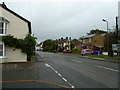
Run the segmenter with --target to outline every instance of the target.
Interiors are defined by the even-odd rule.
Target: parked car
[[[84,49],[82,50],[81,51],[81,55],[92,55],[93,53],[93,51],[89,49]]]
[[[63,53],[73,53],[71,51],[67,50],[63,50]]]

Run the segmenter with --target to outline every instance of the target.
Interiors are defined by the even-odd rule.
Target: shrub
[[[35,53],[34,50],[35,52],[36,39],[35,41],[36,38],[30,35],[28,35],[23,39],[18,39],[13,37],[15,36],[7,35],[6,36],[2,36],[2,41],[7,45],[10,47],[15,47],[13,48],[21,49],[22,52],[27,53],[27,60],[30,60],[34,54]]]
[[[79,53],[79,50],[75,48],[74,47],[71,51],[73,52],[71,53]]]

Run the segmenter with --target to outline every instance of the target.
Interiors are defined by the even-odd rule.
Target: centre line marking
[[[56,74],[62,78],[62,80],[64,80],[71,88],[75,88],[72,84],[67,81],[67,79],[66,79],[57,71],[51,66],[49,64],[45,63],[45,66],[51,68]]]
[[[105,67],[97,65],[94,65],[94,66],[105,69],[113,71],[119,72],[119,70],[117,70]]]

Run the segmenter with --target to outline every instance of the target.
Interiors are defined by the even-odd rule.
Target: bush
[[[79,50],[75,48],[74,47],[71,51],[73,52],[71,53],[79,53]]]
[[[2,39],[3,42],[10,47],[15,47],[13,48],[21,49],[22,52],[27,53],[27,60],[30,60],[35,53],[34,51],[35,51],[36,40],[35,42],[35,39],[37,38],[30,36],[32,35],[28,35],[23,39],[18,39],[13,37],[15,36],[7,35],[5,36],[3,36]]]

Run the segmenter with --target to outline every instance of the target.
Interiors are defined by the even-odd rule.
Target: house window
[[[6,56],[6,52],[4,43],[0,43],[0,58],[4,58],[2,57]]]
[[[3,56],[3,44],[0,44],[0,56]]]
[[[83,43],[85,43],[85,39],[83,39]]]
[[[0,35],[2,35],[6,34],[7,29],[8,25],[8,22],[5,18],[1,17],[0,18]]]
[[[91,38],[89,38],[89,42],[91,42]]]

